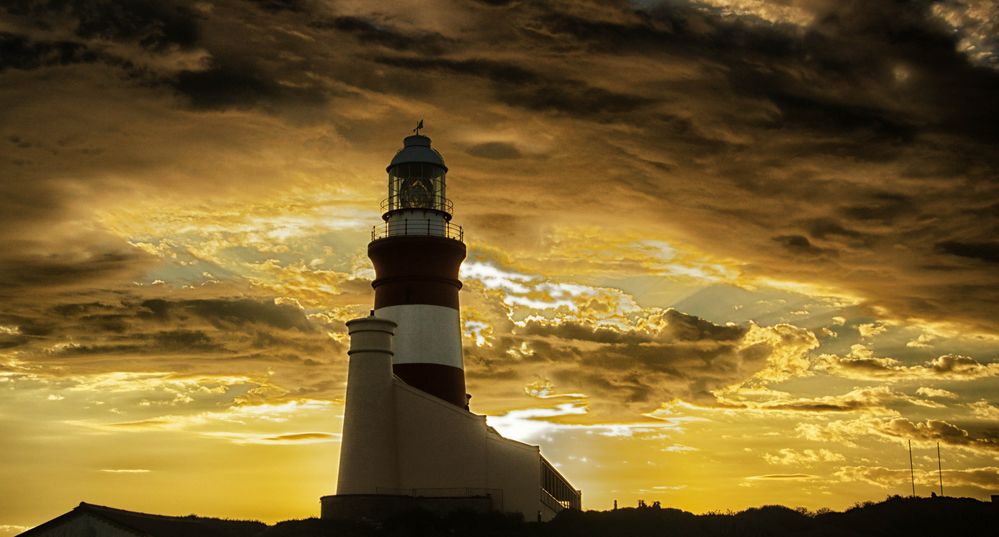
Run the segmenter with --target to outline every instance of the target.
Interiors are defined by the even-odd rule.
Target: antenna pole
[[[912,497],[916,497],[914,482],[914,471],[912,454],[911,443],[911,438],[908,442],[909,455],[910,463],[910,471],[912,491]]]
[[[938,463],[938,471],[940,491],[940,495],[942,498],[944,494],[943,492],[942,473],[942,469],[940,451],[940,445],[937,441]]]

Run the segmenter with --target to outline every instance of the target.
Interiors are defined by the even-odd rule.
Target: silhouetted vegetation
[[[411,513],[390,519],[380,524],[366,524],[324,521],[313,519],[280,523],[258,534],[262,537],[307,537],[320,536],[409,537],[454,536],[497,537],[640,537],[663,536],[673,537],[786,536],[830,537],[879,536],[967,536],[994,535],[999,525],[999,505],[966,498],[904,498],[896,496],[879,503],[865,502],[843,512],[835,512],[824,509],[815,512],[778,506],[765,506],[736,513],[697,515],[676,509],[649,507],[620,509],[613,511],[565,511],[548,523],[525,522],[518,516],[461,512],[440,516],[424,511]]]
[[[426,537],[449,536],[496,537],[766,537],[948,536],[963,537],[994,535],[999,527],[999,505],[968,498],[905,498],[893,496],[880,503],[866,502],[840,513],[824,509],[814,512],[775,505],[749,509],[736,513],[712,513],[700,515],[656,505],[605,511],[564,511],[548,523],[526,522],[517,514],[456,512],[441,516],[425,511],[412,512],[377,523],[322,520],[316,518],[286,521],[270,526],[258,522],[224,520],[195,517],[167,517],[129,512],[84,504],[86,508],[123,527],[141,529],[146,535],[165,536],[244,537]]]

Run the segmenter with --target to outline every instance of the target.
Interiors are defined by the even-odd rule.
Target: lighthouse
[[[388,197],[382,202],[383,224],[374,228],[367,252],[375,267],[376,277],[372,284],[375,292],[375,316],[396,322],[393,372],[404,382],[461,408],[467,408],[462,352],[459,307],[459,268],[466,255],[462,228],[451,222],[453,205],[446,195],[447,168],[440,153],[433,148],[429,137],[416,133],[405,138],[403,148],[396,153],[388,167]]]
[[[447,168],[443,156],[433,147],[430,138],[420,133],[422,121],[387,165],[388,186],[381,222],[373,227],[367,253],[375,268],[374,307],[368,316],[346,322],[350,341],[343,424],[336,494],[321,497],[321,518],[381,520],[407,510],[424,509],[441,513],[457,510],[520,512],[527,520],[548,520],[561,510],[581,507],[581,493],[541,455],[540,447],[505,438],[487,424],[487,417],[470,412],[466,390],[460,325],[459,268],[466,255],[463,229],[452,222],[453,204],[447,196]]]

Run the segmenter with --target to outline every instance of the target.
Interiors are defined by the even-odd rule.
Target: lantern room
[[[431,140],[427,136],[416,134],[405,138],[403,148],[395,156],[387,168],[388,176],[388,197],[383,204],[384,219],[389,220],[392,212],[410,209],[421,209],[441,212],[446,220],[450,220],[452,207],[446,196],[446,178],[447,168],[440,153],[431,147]]]

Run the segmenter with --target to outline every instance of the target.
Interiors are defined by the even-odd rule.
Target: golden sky
[[[999,490],[999,185],[999,64],[996,2],[681,0],[626,2],[221,0],[182,2],[24,0],[0,7],[0,478],[0,535],[17,533],[85,501],[139,511],[277,520],[318,515],[318,497],[335,491],[346,362],[344,321],[365,313],[373,304],[366,246],[386,191],[385,166],[419,118],[448,162],[450,194],[468,246],[461,295],[467,381],[474,409],[505,435],[536,444],[583,493],[584,507],[601,509],[642,499],[697,512],[769,504],[837,508],[910,491],[906,441],[912,440],[917,493],[927,496],[937,486],[936,444],[941,444],[945,493],[983,498]]]

